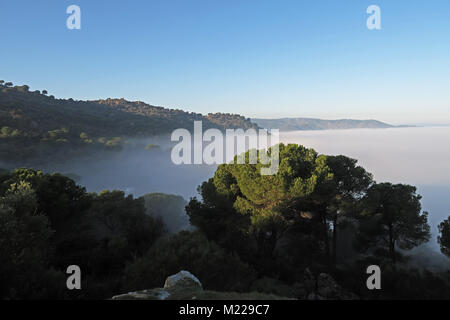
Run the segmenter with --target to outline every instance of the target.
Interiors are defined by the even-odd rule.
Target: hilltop
[[[10,82],[0,81],[0,160],[41,156],[58,151],[69,149],[71,153],[90,148],[114,149],[121,146],[124,138],[137,137],[146,137],[167,134],[178,128],[192,130],[194,121],[203,121],[203,129],[216,128],[222,130],[234,128],[258,128],[249,119],[240,115],[225,113],[218,113],[205,115],[186,111],[155,106],[139,101],[128,101],[124,99],[106,99],[90,101],[85,101],[70,99],[57,99],[46,91],[31,91],[28,85],[15,86]]]

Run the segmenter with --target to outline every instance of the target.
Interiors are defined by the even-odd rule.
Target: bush
[[[127,267],[125,273],[125,283],[133,290],[147,289],[157,287],[161,287],[167,277],[182,270],[188,270],[200,279],[204,288],[209,290],[236,291],[244,291],[248,290],[251,283],[255,278],[255,271],[249,266],[241,261],[237,256],[227,253],[221,248],[214,243],[209,241],[199,232],[192,232],[183,231],[168,239],[160,241],[144,256],[136,260]]]

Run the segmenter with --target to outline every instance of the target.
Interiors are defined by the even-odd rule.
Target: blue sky
[[[251,117],[277,117],[296,116],[329,118],[373,118],[394,123],[450,122],[450,0],[409,1],[353,0],[306,1],[224,0],[177,0],[145,1],[55,0],[29,1],[0,1],[0,22],[3,30],[0,40],[0,79],[30,85],[32,89],[47,89],[49,93],[61,98],[90,99],[113,97],[144,101],[152,104],[204,113],[220,111],[238,113]],[[381,9],[382,30],[369,31],[366,26],[366,7],[376,3]],[[81,30],[67,30],[66,25],[66,8],[73,3],[81,7]]]

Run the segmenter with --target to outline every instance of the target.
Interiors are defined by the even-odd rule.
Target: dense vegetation
[[[184,230],[190,229],[189,219],[185,212],[186,201],[182,196],[170,195],[162,193],[150,193],[142,196],[145,202],[146,214],[156,218],[160,217],[163,221],[167,228],[168,232],[172,234]]]
[[[441,250],[442,253],[449,257],[450,257],[450,215],[447,219],[440,223],[439,228],[438,226],[440,234],[438,238],[438,242],[440,246]]]
[[[170,202],[175,203],[167,212],[166,222],[175,217],[175,221],[183,226],[183,218],[179,219],[179,207],[184,201],[155,193],[136,199],[117,190],[90,194],[68,177],[26,169],[0,172],[0,297],[4,299],[31,298],[107,298],[116,294],[160,286],[166,277],[183,269],[189,270],[201,279],[205,289],[244,292],[255,290],[298,298],[305,268],[316,274],[323,272],[333,275],[343,287],[364,299],[450,299],[450,272],[431,272],[414,268],[402,253],[427,241],[430,237],[427,214],[421,210],[420,197],[413,186],[374,182],[370,173],[345,156],[325,156],[298,145],[279,145],[280,167],[276,176],[260,176],[260,165],[220,165],[212,178],[199,187],[201,199],[192,198],[185,208],[195,231],[169,232],[157,212],[164,216],[164,207]],[[65,286],[65,267],[74,263],[83,269],[82,290],[68,291]],[[366,267],[372,264],[380,265],[382,272],[382,290],[369,291],[366,286]],[[449,219],[441,224],[439,241],[443,253],[449,253]]]
[[[193,121],[202,120],[204,128],[217,128],[222,130],[228,128],[253,128],[257,126],[242,116],[229,114],[209,114],[205,116],[195,113],[149,105],[140,101],[132,102],[121,99],[111,99],[92,101],[76,101],[72,99],[56,99],[45,91],[30,91],[28,85],[16,86],[9,82],[0,81],[0,160],[7,161],[14,161],[27,160],[43,157],[54,160],[58,155],[62,157],[75,156],[90,151],[100,151],[120,148],[126,137],[144,137],[167,134],[178,128],[185,128],[192,131]]]

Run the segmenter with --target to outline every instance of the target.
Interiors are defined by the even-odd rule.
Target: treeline
[[[156,135],[167,134],[178,128],[185,128],[189,130],[193,129],[193,121],[202,120],[204,128],[217,128],[223,130],[227,128],[256,128],[257,126],[242,116],[227,114],[210,114],[206,116],[177,109],[170,109],[154,106],[141,102],[131,102],[124,99],[111,99],[92,101],[76,101],[72,99],[57,99],[53,96],[49,96],[47,91],[31,91],[27,85],[15,86],[10,82],[0,81],[0,160],[17,160],[30,158],[38,154],[42,156],[60,150],[65,153],[70,148],[74,153],[81,149],[85,150],[90,148],[101,149],[117,148],[121,146],[125,137],[146,137]]]
[[[343,156],[325,156],[303,146],[280,144],[278,150],[272,148],[268,152],[279,152],[280,163],[277,175],[265,176],[260,174],[261,164],[253,165],[226,164],[219,166],[213,178],[201,185],[199,189],[202,200],[192,199],[186,209],[192,224],[209,239],[237,256],[255,270],[258,278],[268,277],[277,281],[279,286],[301,284],[304,271],[307,267],[317,274],[323,272],[332,274],[342,285],[362,298],[418,298],[450,299],[450,269],[445,273],[433,273],[416,269],[408,263],[408,257],[402,253],[430,240],[430,228],[427,222],[427,213],[421,210],[420,197],[413,186],[387,183],[376,183],[371,174],[357,164],[356,160]],[[373,264],[381,266],[384,289],[369,291],[366,286],[366,268]],[[443,253],[448,255],[450,221],[446,220],[440,227],[441,235],[438,239]]]
[[[33,298],[108,298],[119,293],[159,287],[166,277],[181,270],[189,270],[201,280],[205,288],[211,290],[246,292],[257,291],[301,299],[305,298],[305,269],[314,274],[327,273],[332,275],[342,287],[363,299],[450,299],[450,271],[436,272],[416,269],[402,253],[428,241],[430,237],[427,213],[422,211],[416,187],[400,184],[376,183],[370,174],[354,160],[343,156],[324,156],[302,146],[281,144],[278,151],[273,147],[269,152],[279,152],[280,164],[276,176],[261,176],[260,165],[225,164],[219,166],[213,177],[199,187],[201,199],[192,198],[185,208],[194,231],[178,231],[185,222],[174,209],[184,202],[173,198],[161,203],[161,194],[136,199],[119,191],[105,191],[99,194],[90,194],[67,177],[26,169],[4,172],[0,176],[0,297],[4,299]],[[74,264],[82,269],[82,290],[68,291],[65,286],[65,268]],[[381,266],[382,290],[368,290],[366,267],[373,264]],[[176,218],[164,221],[175,221],[180,227],[170,233],[159,217],[147,214],[145,210],[162,211],[166,205]],[[449,255],[450,217],[439,226],[440,235],[438,240],[444,254]],[[160,201],[149,205],[145,201]],[[178,204],[171,208],[169,202]]]
[[[0,299],[96,299],[106,298],[128,289],[128,277],[134,278],[126,269],[132,267],[135,259],[143,255],[170,234],[163,220],[171,221],[172,233],[186,228],[181,213],[184,208],[173,202],[180,201],[179,197],[161,194],[151,194],[135,199],[121,191],[104,191],[99,194],[88,192],[69,178],[58,174],[47,174],[31,169],[17,169],[11,172],[4,170],[0,172]],[[80,266],[83,273],[82,290],[70,292],[66,287],[66,267],[74,264]],[[168,211],[161,207],[165,204],[173,206]]]

